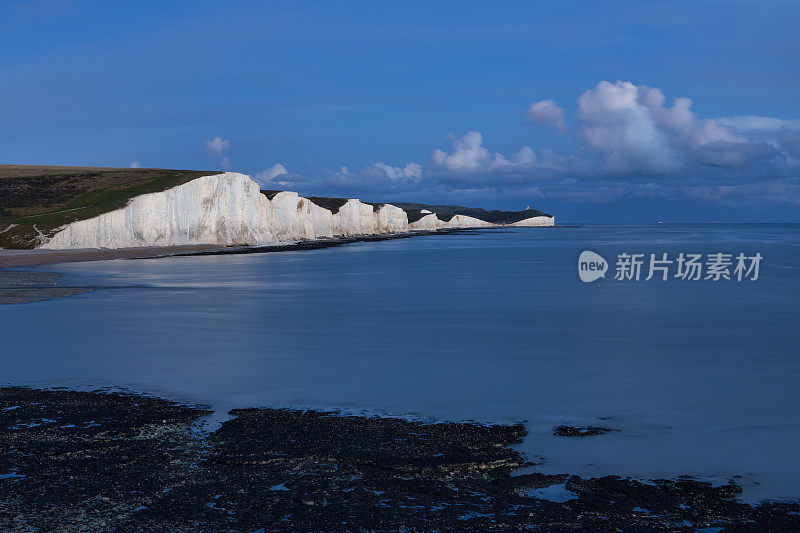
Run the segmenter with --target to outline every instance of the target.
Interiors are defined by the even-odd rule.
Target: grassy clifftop
[[[412,203],[405,203],[404,202],[391,204],[404,209],[408,215],[410,223],[420,219],[425,215],[421,210],[426,210],[436,214],[439,219],[448,222],[456,215],[464,215],[495,224],[512,224],[519,221],[538,216],[542,216],[551,217],[551,215],[535,209],[531,209],[520,211],[510,211],[490,210],[454,205],[432,205]]]
[[[435,205],[400,202],[387,202],[404,210],[409,218],[409,223],[413,223],[424,216],[423,210],[432,212],[441,220],[448,222],[456,215],[464,215],[495,224],[512,224],[519,221],[538,216],[553,217],[549,214],[535,209],[515,211],[488,210],[455,205]],[[347,202],[347,198],[321,197],[310,197],[307,198],[317,205],[336,213]],[[281,190],[261,190],[263,194],[271,199]],[[373,206],[373,210],[379,209],[384,203],[361,201]]]
[[[208,171],[95,167],[76,167],[0,165],[0,248],[22,249],[35,247],[38,243],[37,237],[43,235],[50,236],[55,229],[65,224],[94,217],[122,207],[132,198],[144,194],[163,191],[203,176],[217,174],[221,171]]]

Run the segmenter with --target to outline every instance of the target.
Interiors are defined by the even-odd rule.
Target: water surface
[[[225,409],[253,406],[320,407],[427,418],[527,423],[529,436],[521,447],[543,472],[588,475],[621,474],[650,478],[688,474],[724,481],[737,474],[749,500],[800,496],[800,465],[795,452],[800,436],[800,326],[800,225],[653,226],[600,226],[495,230],[350,245],[314,251],[64,264],[39,269],[68,272],[70,283],[98,286],[92,293],[48,302],[0,307],[0,331],[3,341],[3,383],[28,385],[117,386]],[[764,258],[758,282],[613,281],[613,274],[592,284],[581,283],[576,272],[577,256],[586,248],[613,260],[618,253],[761,253]],[[570,438],[552,436],[554,425],[604,425],[621,431],[596,437]]]

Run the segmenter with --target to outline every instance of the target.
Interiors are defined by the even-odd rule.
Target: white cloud
[[[403,172],[404,176],[408,178],[415,179],[420,179],[422,176],[422,166],[416,163],[410,162],[404,167]]]
[[[274,187],[282,188],[295,187],[300,183],[304,183],[309,181],[304,176],[288,171],[284,165],[277,163],[265,170],[258,172],[254,175],[254,179],[263,187],[269,188]]]
[[[657,126],[651,108],[639,101],[639,89],[629,82],[612,84],[602,81],[596,88],[585,92],[579,99],[578,117],[585,139],[589,146],[607,154],[606,164],[609,170],[616,172],[623,171],[655,171],[666,172],[673,168],[675,156],[664,134]]]
[[[664,106],[665,95],[658,89],[620,81],[614,83],[603,81],[594,88],[584,92],[579,99],[577,116],[583,136],[588,147],[602,154],[606,171],[617,174],[636,173],[670,174],[688,167],[703,165],[743,168],[761,159],[768,159],[779,155],[763,143],[751,141],[727,125],[712,119],[700,119],[691,111],[692,101],[688,98],[675,98],[670,106]]]
[[[800,120],[796,119],[781,119],[770,117],[747,115],[738,115],[740,116],[722,117],[714,119],[717,123],[745,132],[752,131],[777,131],[783,128],[800,129]]]
[[[542,100],[531,105],[526,112],[526,117],[534,121],[556,128],[560,131],[566,131],[566,125],[564,117],[565,110],[556,104],[553,100]]]
[[[323,182],[328,185],[344,188],[362,188],[373,189],[383,187],[393,189],[401,187],[413,187],[423,177],[423,170],[421,165],[411,162],[403,166],[394,166],[380,162],[370,164],[359,171],[354,172],[344,165],[337,171],[325,171]]]
[[[203,141],[207,155],[210,157],[220,157],[226,150],[230,149],[231,145],[230,141],[225,140],[218,136],[217,135],[214,139],[210,140],[205,140]]]
[[[450,150],[433,149],[428,165],[409,163],[396,166],[377,161],[355,171],[343,166],[337,171],[324,171],[310,179],[290,173],[280,163],[256,175],[260,181],[285,187],[302,182],[307,192],[335,195],[374,194],[373,198],[418,198],[421,191],[428,193],[487,194],[524,194],[530,197],[585,202],[606,202],[632,197],[702,200],[730,205],[747,205],[760,200],[767,203],[800,204],[800,129],[794,127],[796,121],[750,116],[705,119],[694,114],[691,98],[676,97],[667,104],[665,95],[658,89],[621,81],[613,83],[604,81],[580,95],[574,120],[576,147],[569,153],[523,146],[510,155],[489,150],[480,132],[471,130],[460,136],[447,136],[452,144]],[[531,105],[525,114],[531,119],[569,132],[563,109],[548,99]]]
[[[396,167],[380,162],[371,164],[360,172],[363,176],[375,179],[387,179],[391,181],[417,180],[422,177],[422,168],[419,164],[411,162],[402,167]]]
[[[283,165],[277,163],[273,165],[273,166],[266,170],[256,173],[255,178],[256,176],[257,181],[264,183],[271,181],[278,176],[285,175],[289,173]]]
[[[507,157],[499,153],[492,154],[488,149],[483,146],[483,139],[481,133],[474,131],[470,131],[458,139],[452,136],[453,150],[450,154],[439,149],[434,150],[431,156],[431,160],[434,166],[454,173],[493,170],[504,167],[531,166],[537,162],[537,158],[532,148],[524,146],[514,155]]]
[[[492,161],[490,165],[492,169],[503,167],[527,166],[531,166],[537,163],[538,159],[533,149],[528,146],[522,146],[517,153],[507,158],[499,153],[495,153]]]
[[[407,191],[419,191],[425,184],[423,179],[424,171],[422,165],[412,162],[400,166],[396,166],[376,161],[358,170],[352,170],[346,166],[342,166],[337,170],[324,170],[311,178],[292,173],[279,164],[256,174],[255,179],[266,188],[285,188],[312,195],[323,195],[355,197],[362,194],[373,195],[379,199],[384,195]]]
[[[129,163],[128,167],[131,168],[140,168],[141,166],[140,162],[138,161],[133,161]]]
[[[470,131],[460,138],[453,138],[453,152],[449,154],[439,149],[434,150],[431,156],[431,160],[434,165],[456,171],[473,170],[480,169],[490,158],[489,152],[486,148],[482,146],[482,137],[480,133],[475,131]]]
[[[203,143],[204,144],[207,157],[212,158],[220,158],[220,165],[223,170],[231,170],[232,166],[229,157],[223,157],[223,153],[231,148],[231,144],[229,140],[225,140],[218,136],[211,140],[204,140]]]
[[[579,97],[575,121],[577,148],[572,154],[558,154],[545,148],[535,150],[524,145],[514,156],[494,153],[487,148],[480,133],[473,131],[452,140],[453,146],[450,151],[435,149],[431,156],[431,169],[426,180],[461,188],[535,190],[544,197],[589,201],[593,198],[608,201],[628,196],[698,199],[703,194],[731,203],[750,196],[769,202],[797,203],[799,195],[795,177],[800,169],[800,132],[792,121],[762,117],[730,117],[723,119],[706,119],[694,114],[691,98],[673,98],[669,103],[661,90],[622,81],[613,83],[602,81]],[[549,99],[532,104],[526,112],[527,118],[559,128],[567,128],[563,109]]]

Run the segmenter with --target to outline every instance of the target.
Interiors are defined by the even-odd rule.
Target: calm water
[[[225,409],[249,406],[321,407],[438,419],[528,422],[529,436],[521,447],[531,459],[542,458],[541,471],[596,475],[613,473],[651,478],[687,474],[722,480],[741,474],[747,500],[800,496],[800,463],[795,452],[800,435],[800,226],[708,226],[589,227],[499,230],[359,244],[318,251],[54,265],[45,269],[68,272],[70,283],[98,286],[92,293],[50,302],[0,307],[4,383],[29,385],[118,386]],[[578,281],[576,259],[583,249],[592,249],[614,262],[618,253],[741,252],[765,256],[758,282],[613,281],[613,274],[590,285]],[[552,427],[561,424],[604,424],[621,432],[577,440],[552,436]]]

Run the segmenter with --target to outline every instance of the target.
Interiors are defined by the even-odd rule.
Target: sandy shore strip
[[[29,303],[75,295],[91,291],[92,287],[59,286],[64,274],[56,272],[45,272],[18,270],[4,270],[40,265],[75,262],[98,261],[117,259],[136,259],[161,257],[173,255],[212,252],[222,247],[214,245],[195,245],[189,246],[154,247],[118,249],[37,250],[0,250],[0,305],[9,304]]]
[[[474,228],[454,228],[431,231],[414,231],[392,234],[364,235],[348,237],[323,238],[293,243],[258,246],[226,246],[205,244],[174,246],[102,249],[46,250],[42,249],[26,250],[18,250],[0,249],[0,269],[62,263],[112,260],[117,259],[141,259],[177,256],[241,254],[321,249],[359,242],[372,242],[415,237],[425,235],[440,235],[473,232]]]
[[[189,245],[187,246],[145,247],[137,248],[107,249],[44,250],[39,249],[29,250],[0,250],[0,268],[9,268],[61,263],[111,260],[124,258],[129,259],[158,257],[169,255],[218,250],[223,247],[216,245]]]
[[[117,249],[42,250],[0,250],[0,305],[28,303],[70,296],[91,291],[93,287],[60,286],[64,274],[57,272],[45,272],[18,270],[4,270],[40,265],[75,262],[162,257],[177,254],[187,254],[219,250],[219,246],[200,245],[192,246],[158,247]]]

